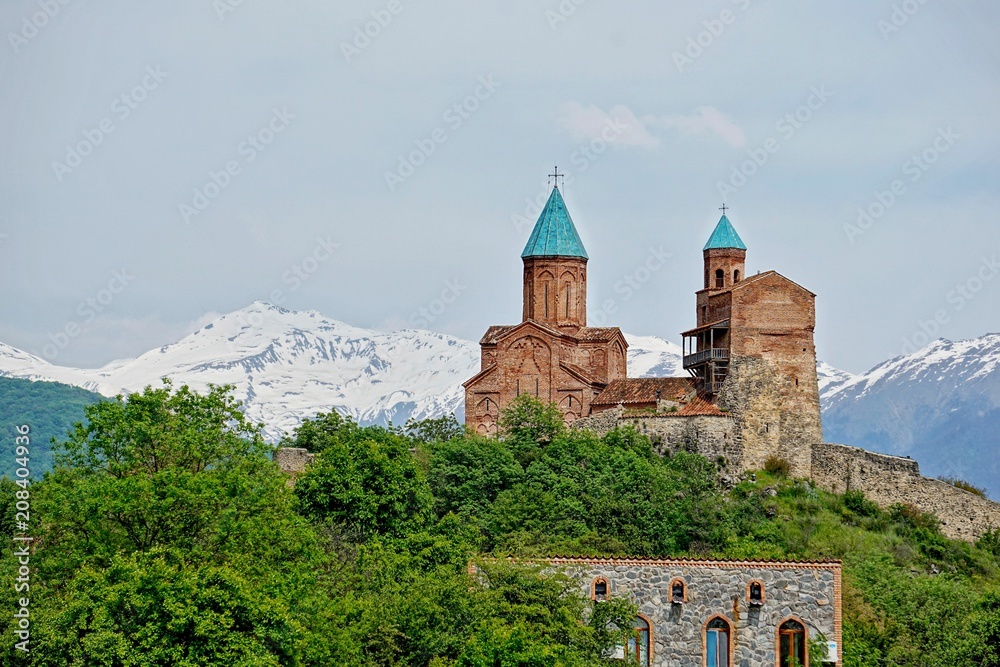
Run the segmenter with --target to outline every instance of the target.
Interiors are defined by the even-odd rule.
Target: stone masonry
[[[828,662],[818,655],[809,656],[813,667],[829,664],[841,665],[842,636],[841,566],[839,562],[793,562],[597,559],[564,558],[544,562],[574,578],[585,595],[594,597],[596,581],[606,581],[608,597],[627,597],[636,604],[642,617],[650,626],[650,667],[694,667],[704,665],[707,626],[713,618],[722,619],[730,628],[731,665],[735,667],[770,667],[777,664],[776,649],[778,628],[787,620],[794,619],[804,625],[809,640],[824,639],[837,645]],[[752,605],[748,594],[751,581],[762,584],[762,605]],[[674,604],[672,584],[679,580],[684,583],[684,600]]]

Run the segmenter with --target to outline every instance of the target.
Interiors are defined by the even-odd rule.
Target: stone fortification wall
[[[661,455],[671,454],[678,451],[687,451],[697,453],[716,463],[722,463],[730,473],[737,474],[744,472],[743,453],[736,421],[732,417],[711,415],[693,416],[681,416],[671,413],[630,414],[617,407],[580,420],[572,425],[577,428],[585,428],[605,433],[618,427],[631,426],[651,439],[654,451]]]
[[[922,511],[934,513],[942,522],[942,533],[951,538],[973,541],[989,530],[1000,527],[1000,504],[955,487],[945,482],[921,476],[918,464],[915,460],[876,453],[853,447],[827,443],[812,445],[812,478],[819,486],[834,492],[859,491],[884,508],[897,503],[913,505]]]
[[[305,471],[306,466],[314,461],[316,455],[309,453],[305,448],[279,448],[274,451],[273,456],[273,460],[283,472],[289,473],[294,475],[299,474]]]

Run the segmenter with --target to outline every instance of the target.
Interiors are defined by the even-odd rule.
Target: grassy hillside
[[[32,554],[32,652],[18,657],[10,642],[0,647],[2,664],[159,666],[163,665],[505,667],[611,667],[604,650],[623,640],[612,628],[629,626],[635,611],[626,599],[595,606],[564,580],[484,556],[595,555],[808,559],[837,558],[844,561],[844,655],[848,667],[1000,666],[1000,535],[991,533],[974,545],[943,538],[935,519],[903,504],[883,511],[859,494],[833,495],[807,482],[761,471],[727,490],[718,486],[718,462],[684,452],[664,459],[653,452],[648,438],[626,429],[604,435],[564,429],[558,409],[522,397],[501,418],[501,439],[470,436],[452,419],[433,420],[397,429],[362,427],[334,413],[307,420],[285,444],[309,448],[318,458],[291,488],[267,457],[268,448],[222,388],[205,397],[167,387],[88,408],[89,428],[77,431],[63,446],[66,464],[30,490],[37,551]],[[0,554],[0,606],[16,609],[17,560],[8,550]],[[0,481],[0,539],[10,540],[14,486]],[[480,561],[484,579],[469,579],[468,562]],[[0,618],[0,634],[13,637],[10,614]]]
[[[85,407],[103,399],[100,395],[80,388],[53,382],[39,382],[4,377],[0,377],[0,437],[4,438],[3,455],[0,464],[0,476],[12,477],[14,466],[12,450],[16,427],[26,424],[31,427],[32,457],[31,471],[34,477],[39,477],[52,466],[50,443],[53,438],[63,440],[73,424],[83,420]]]

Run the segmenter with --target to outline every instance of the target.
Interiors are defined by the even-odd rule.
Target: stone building
[[[588,327],[586,305],[588,256],[557,186],[552,192],[523,251],[523,311],[521,324],[490,327],[481,341],[481,372],[466,382],[466,423],[482,434],[495,434],[498,414],[516,397],[526,393],[559,406],[568,424],[590,414],[593,400],[613,380],[626,377],[627,342],[619,329]]]
[[[760,468],[771,455],[789,461],[793,475],[808,477],[811,467],[810,446],[823,441],[814,339],[815,321],[815,294],[773,270],[746,277],[745,262],[747,249],[727,217],[723,215],[703,250],[704,268],[704,287],[696,293],[697,327],[682,333],[685,352],[683,364],[696,380],[698,391],[736,419],[740,427],[744,468]]]
[[[582,593],[598,602],[615,597],[628,598],[640,611],[627,644],[618,648],[617,657],[635,659],[644,667],[787,667],[792,664],[816,667],[842,664],[842,582],[840,561],[802,562],[554,558],[535,562],[547,569],[561,571],[576,581]]]

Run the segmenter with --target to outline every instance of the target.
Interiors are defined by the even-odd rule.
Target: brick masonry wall
[[[733,667],[771,666],[776,664],[776,632],[781,623],[793,616],[806,626],[810,640],[822,635],[841,646],[841,584],[839,563],[811,564],[710,561],[651,561],[554,559],[551,564],[577,581],[581,592],[590,597],[593,581],[600,576],[608,580],[610,596],[624,596],[632,600],[651,625],[652,664],[656,667],[695,667],[703,665],[705,626],[712,617],[720,616],[730,623]],[[755,609],[747,605],[748,586],[753,579],[764,583],[764,605]],[[681,605],[671,603],[671,582],[679,576],[686,584],[687,601]]]

